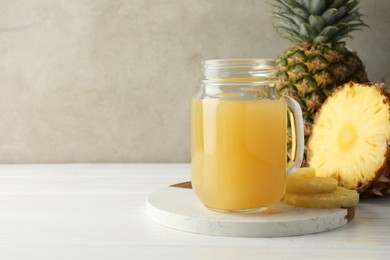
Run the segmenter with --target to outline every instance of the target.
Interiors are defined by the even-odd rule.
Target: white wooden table
[[[250,238],[218,237],[188,233],[167,228],[156,224],[147,218],[145,211],[145,204],[148,194],[162,187],[190,179],[190,164],[81,164],[79,165],[0,165],[0,260],[21,259],[25,260],[36,259],[44,260],[81,259],[85,260],[114,259],[284,259],[288,258],[303,259],[333,258],[338,259],[389,259],[390,251],[390,197],[373,200],[364,200],[357,207],[355,219],[344,227],[328,232],[304,236],[273,238]]]

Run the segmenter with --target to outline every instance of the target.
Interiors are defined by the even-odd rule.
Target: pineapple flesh
[[[342,187],[336,187],[335,191],[331,193],[306,194],[291,193],[287,192],[284,197],[283,200],[284,203],[295,206],[309,208],[334,208],[349,207],[353,207],[357,205],[359,201],[359,195],[356,191],[347,189]]]
[[[367,84],[347,83],[327,99],[317,114],[312,134],[308,143],[308,159],[310,166],[316,169],[316,175],[322,177],[331,176],[338,180],[340,185],[349,189],[356,190],[364,196],[382,196],[389,192],[390,185],[389,178],[389,166],[388,168],[390,149],[389,143],[390,137],[390,109],[389,94],[382,84]]]
[[[277,29],[284,32],[283,36],[291,41],[293,46],[277,59],[278,80],[275,86],[279,94],[291,96],[301,105],[303,113],[305,129],[305,138],[306,144],[310,135],[314,118],[318,110],[335,88],[351,81],[361,83],[369,81],[363,63],[355,52],[348,49],[342,39],[350,37],[350,33],[365,26],[358,8],[359,0],[275,0],[273,5],[274,9],[273,15],[278,21]],[[288,145],[291,146],[291,138]]]
[[[334,191],[338,185],[338,184],[337,180],[333,178],[313,177],[311,178],[289,178],[287,182],[286,188],[286,192],[290,193],[303,194],[311,194],[326,193],[330,193]]]
[[[337,180],[332,177],[316,177],[316,170],[310,167],[306,168],[305,167],[300,169],[293,175],[287,177],[287,184],[285,196],[282,201],[285,203],[293,206],[309,208],[329,208],[352,207],[358,204],[359,200],[359,195],[357,191],[341,187],[338,186]]]

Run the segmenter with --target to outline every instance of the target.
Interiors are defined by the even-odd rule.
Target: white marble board
[[[202,234],[221,236],[256,237],[273,237],[302,235],[322,232],[331,230],[346,225],[354,216],[354,208],[344,209],[309,209],[293,207],[280,203],[262,212],[246,214],[228,213],[215,212],[208,209],[199,201],[188,183],[182,183],[163,188],[154,192],[148,197],[147,204],[147,214],[154,221],[162,225],[175,229],[190,232]]]

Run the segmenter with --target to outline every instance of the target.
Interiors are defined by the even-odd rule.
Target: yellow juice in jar
[[[213,99],[192,100],[192,186],[198,197],[206,206],[215,209],[228,210],[252,209],[270,206],[280,201],[284,194],[286,177],[286,134],[287,107],[283,98],[278,100],[245,101]]]

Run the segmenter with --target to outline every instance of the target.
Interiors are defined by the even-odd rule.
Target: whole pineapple
[[[305,126],[305,142],[309,138],[315,114],[335,88],[349,81],[360,82],[368,82],[367,76],[364,65],[355,52],[348,50],[341,40],[348,37],[350,32],[357,30],[365,25],[358,10],[358,0],[275,0],[273,15],[280,21],[276,28],[285,32],[285,37],[293,43],[293,47],[286,51],[283,56],[277,59],[278,77],[276,88],[280,94],[291,96],[299,102],[302,108]]]

